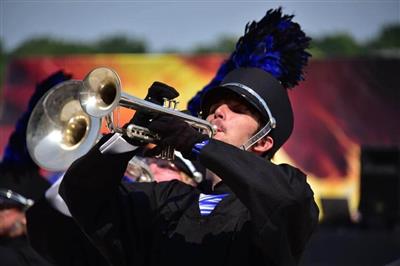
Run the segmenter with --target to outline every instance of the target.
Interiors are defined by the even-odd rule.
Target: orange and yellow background
[[[398,124],[399,110],[398,106],[399,92],[397,82],[400,59],[380,59],[328,59],[311,61],[306,70],[305,81],[289,92],[295,115],[295,128],[292,136],[273,160],[277,162],[287,162],[300,168],[308,174],[308,180],[314,191],[318,202],[322,198],[347,198],[352,213],[356,212],[359,200],[360,152],[362,146],[385,147],[400,145],[400,128]],[[1,105],[0,116],[0,157],[17,120],[26,109],[29,98],[32,94],[36,84],[51,74],[61,69],[73,75],[73,79],[82,79],[93,68],[103,66],[114,68],[121,78],[123,91],[143,99],[152,81],[161,81],[174,87],[180,92],[179,103],[180,109],[186,109],[187,102],[212,79],[225,56],[219,54],[196,56],[169,54],[137,55],[111,55],[52,57],[38,57],[12,60],[7,68],[0,101]],[[125,112],[121,115],[123,120],[128,119],[131,113]]]

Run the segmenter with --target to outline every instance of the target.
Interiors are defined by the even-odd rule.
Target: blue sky
[[[382,25],[389,23],[400,23],[400,0],[380,0],[370,1],[366,0],[306,1],[297,0],[287,1],[213,1],[209,0],[195,1],[107,1],[39,0],[0,0],[0,34],[4,47],[9,50],[14,48],[26,39],[36,36],[50,35],[62,39],[88,41],[95,40],[103,36],[120,33],[143,38],[148,41],[151,51],[155,52],[170,48],[176,48],[183,51],[188,50],[197,44],[209,43],[224,34],[240,36],[243,32],[245,24],[249,21],[261,19],[269,8],[282,6],[285,13],[295,14],[295,21],[300,23],[306,32],[312,36],[319,36],[336,32],[347,32],[353,35],[358,41],[365,41],[376,35]]]

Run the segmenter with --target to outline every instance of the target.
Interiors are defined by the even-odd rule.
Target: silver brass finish
[[[124,128],[116,126],[113,115],[114,110],[119,106],[136,110],[175,116],[183,120],[190,125],[211,137],[216,133],[215,127],[207,121],[174,110],[176,106],[176,101],[169,101],[169,105],[174,109],[169,109],[121,92],[121,84],[119,76],[109,68],[101,67],[93,70],[85,77],[83,81],[71,80],[60,83],[49,90],[39,101],[35,107],[29,119],[26,138],[28,150],[32,158],[39,166],[52,171],[64,171],[78,158],[86,154],[99,138],[101,125],[101,118],[105,118],[107,126],[111,132],[119,132],[130,138],[148,143],[155,143],[161,138],[146,128],[131,124]],[[173,150],[169,147],[162,152],[162,156],[172,160]]]
[[[138,111],[144,110],[148,112],[174,116],[183,120],[191,126],[197,129],[211,137],[216,133],[215,127],[207,121],[175,110],[177,103],[175,100],[168,100],[163,103],[169,107],[161,106],[125,93],[121,92],[121,84],[120,79],[116,72],[109,68],[101,67],[93,70],[86,76],[83,82],[83,87],[80,93],[80,101],[83,109],[92,116],[99,117],[103,117],[111,113],[118,106],[124,107]],[[159,137],[145,128],[134,125],[129,125],[126,129],[118,128],[114,124],[112,130],[125,134],[129,137],[134,139],[141,140],[147,143],[153,143],[160,139]],[[167,154],[174,153],[170,151],[166,151]]]
[[[58,84],[49,90],[39,101],[34,108],[28,122],[26,139],[28,151],[35,163],[44,168],[53,171],[63,171],[67,169],[73,161],[85,154],[96,142],[100,131],[101,121],[99,118],[92,117],[85,113],[80,104],[79,99],[79,92],[81,89],[82,81],[70,80]]]

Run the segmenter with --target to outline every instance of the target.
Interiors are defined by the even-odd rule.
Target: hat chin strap
[[[274,118],[270,119],[267,124],[258,131],[258,132],[248,139],[246,143],[241,146],[241,147],[243,150],[247,150],[249,149],[260,140],[270,133],[269,132],[276,126],[276,124]]]

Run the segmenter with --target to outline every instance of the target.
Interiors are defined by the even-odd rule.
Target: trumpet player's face
[[[239,147],[246,143],[249,138],[257,131],[260,125],[259,121],[259,117],[255,110],[239,97],[234,95],[227,95],[227,97],[215,101],[211,106],[206,120],[217,126],[217,132],[214,138],[232,145]]]

